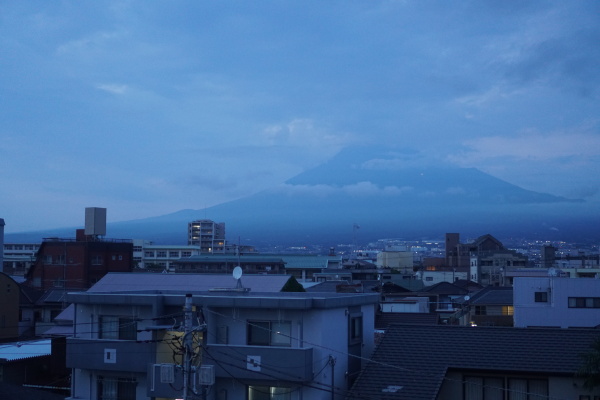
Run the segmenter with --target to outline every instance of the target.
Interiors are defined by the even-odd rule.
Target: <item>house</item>
[[[253,398],[252,394],[279,393],[278,399],[342,399],[374,349],[374,312],[379,294],[301,293],[280,292],[291,276],[265,275],[245,275],[237,281],[230,276],[185,274],[150,274],[109,274],[89,291],[69,294],[69,301],[74,304],[74,336],[67,339],[67,366],[73,369],[72,399],[101,399],[103,394],[113,393],[120,399],[182,398],[183,382],[182,349],[186,338],[193,344],[193,384],[188,385],[189,389],[199,394],[204,388],[209,400]],[[192,318],[185,318],[184,307],[189,300],[194,309]],[[200,383],[214,383],[202,388]]]
[[[587,278],[572,279],[558,276],[546,276],[544,277],[518,277],[514,279],[514,323],[516,327],[556,327],[567,328],[596,327],[600,326],[600,280]]]
[[[583,379],[574,376],[582,364],[582,354],[591,351],[591,345],[600,335],[597,329],[552,329],[497,327],[472,327],[445,325],[394,325],[389,327],[372,357],[371,361],[362,372],[346,399],[413,400],[501,399],[593,399],[600,396],[600,387],[591,392],[583,388]]]
[[[474,294],[470,299],[466,299],[463,304],[465,312],[461,313],[461,325],[494,326],[513,326],[513,316],[514,312],[513,299],[513,287],[499,287],[489,286]]]

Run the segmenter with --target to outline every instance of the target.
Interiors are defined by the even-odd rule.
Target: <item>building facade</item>
[[[131,272],[133,268],[133,245],[131,240],[107,239],[97,239],[93,240],[80,229],[74,239],[47,238],[42,242],[36,255],[36,259],[26,276],[26,284],[32,287],[46,290],[55,288],[64,289],[88,289],[108,272]]]
[[[588,278],[572,279],[556,276],[547,276],[545,277],[516,277],[513,284],[514,294],[514,321],[515,327],[552,327],[569,328],[596,327],[600,325],[600,279],[592,279]]]
[[[188,223],[188,245],[195,246],[199,246],[202,253],[221,253],[224,251],[225,243],[225,223],[217,223],[211,220],[204,219],[202,220],[196,220]]]
[[[124,400],[163,398],[168,399],[182,398],[184,390],[199,397],[204,394],[208,400],[277,398],[281,400],[312,399],[342,399],[373,350],[374,307],[379,297],[375,294],[297,293],[255,292],[251,290],[219,290],[211,292],[158,291],[141,289],[134,292],[113,292],[91,291],[68,295],[75,306],[74,336],[67,340],[67,366],[73,369],[72,398],[94,400],[111,396]],[[184,341],[187,337],[191,342],[193,356],[189,370],[182,358]],[[193,308],[193,317],[188,326],[182,310],[188,298]],[[190,372],[190,385],[183,385],[184,370]]]

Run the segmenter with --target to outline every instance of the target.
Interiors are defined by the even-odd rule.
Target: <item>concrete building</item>
[[[133,268],[133,245],[130,240],[122,239],[100,239],[85,234],[83,229],[78,229],[74,239],[52,238],[44,239],[40,246],[36,259],[26,276],[26,284],[32,287],[46,290],[55,288],[64,289],[88,289],[108,272],[131,272]]]
[[[482,255],[494,251],[505,250],[503,244],[491,235],[489,234],[484,235],[469,243],[460,243],[460,235],[457,233],[446,233],[446,266],[451,267],[469,267],[470,261],[472,255]]]
[[[374,312],[378,294],[301,293],[278,293],[268,290],[270,280],[280,280],[280,276],[263,275],[242,277],[244,289],[236,289],[235,279],[223,275],[221,287],[206,291],[194,290],[193,280],[210,276],[174,274],[110,274],[102,281],[85,293],[73,293],[68,298],[75,306],[74,336],[67,341],[67,366],[73,369],[72,398],[94,400],[109,394],[123,400],[163,398],[182,398],[183,385],[182,344],[186,322],[182,309],[188,297],[194,308],[190,331],[193,353],[193,369],[188,389],[197,394],[205,393],[208,400],[261,398],[270,393],[269,398],[288,400],[311,399],[342,399],[361,370],[363,361],[369,358],[373,350],[374,334]]]
[[[383,251],[378,253],[377,254],[377,258],[376,265],[380,268],[388,268],[399,271],[404,271],[412,269],[414,264],[413,259],[413,253],[409,251]]]
[[[136,268],[147,269],[153,269],[170,270],[174,268],[174,263],[183,258],[199,255],[201,251],[200,246],[194,245],[156,245],[149,241],[138,239],[133,240],[133,260]]]
[[[221,253],[224,251],[225,243],[225,223],[217,223],[211,220],[204,219],[202,220],[196,220],[188,223],[188,245],[195,246],[199,246],[202,253]]]
[[[239,256],[219,254],[203,254],[199,255],[195,255],[172,262],[173,272],[184,273],[189,273],[194,272],[199,273],[230,274],[236,266],[241,266],[243,273],[254,274],[281,274],[285,273],[285,263],[280,257],[263,255],[247,255]]]
[[[515,251],[505,249],[503,250],[493,250],[485,252],[473,253],[470,258],[470,280],[477,282],[485,286],[489,285],[494,286],[507,286],[506,277],[507,272],[521,268],[527,267],[528,263],[528,257]]]
[[[5,243],[3,249],[3,272],[13,276],[24,276],[35,261],[37,251],[39,250],[40,244],[28,243]]]
[[[600,279],[583,278],[579,279],[572,279],[561,277],[548,276],[544,277],[515,277],[513,285],[514,293],[514,327],[552,327],[569,328],[596,327],[600,326]]]

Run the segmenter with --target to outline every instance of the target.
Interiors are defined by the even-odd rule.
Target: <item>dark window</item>
[[[463,400],[536,400],[548,398],[548,380],[536,379],[516,378],[500,376],[466,376],[463,381],[464,389]]]
[[[248,321],[247,325],[248,345],[267,346],[272,346],[291,347],[291,321]]]
[[[135,319],[130,317],[106,316],[101,316],[99,319],[99,332],[98,337],[102,339],[132,340],[137,340],[137,323]]]
[[[568,297],[568,308],[600,308],[600,297]]]
[[[487,311],[486,306],[475,306],[475,315],[487,315]]]
[[[363,319],[362,315],[352,316],[351,314],[349,322],[349,340],[352,344],[352,342],[361,342],[363,337]]]
[[[544,291],[545,292],[535,292],[534,297],[535,295],[535,302],[548,302],[548,293]]]
[[[99,376],[97,381],[98,397],[99,400],[136,400],[136,381],[133,379]]]

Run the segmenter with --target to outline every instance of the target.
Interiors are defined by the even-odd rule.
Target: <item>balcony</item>
[[[66,365],[70,368],[78,368],[91,370],[116,371],[146,372],[148,364],[153,363],[155,358],[156,346],[154,343],[144,343],[133,341],[94,339],[67,338],[67,348]]]
[[[259,379],[280,380],[294,382],[309,382],[313,380],[312,366],[313,362],[313,348],[297,348],[262,346],[242,346],[209,344],[203,354],[203,365],[214,365],[216,378]]]

